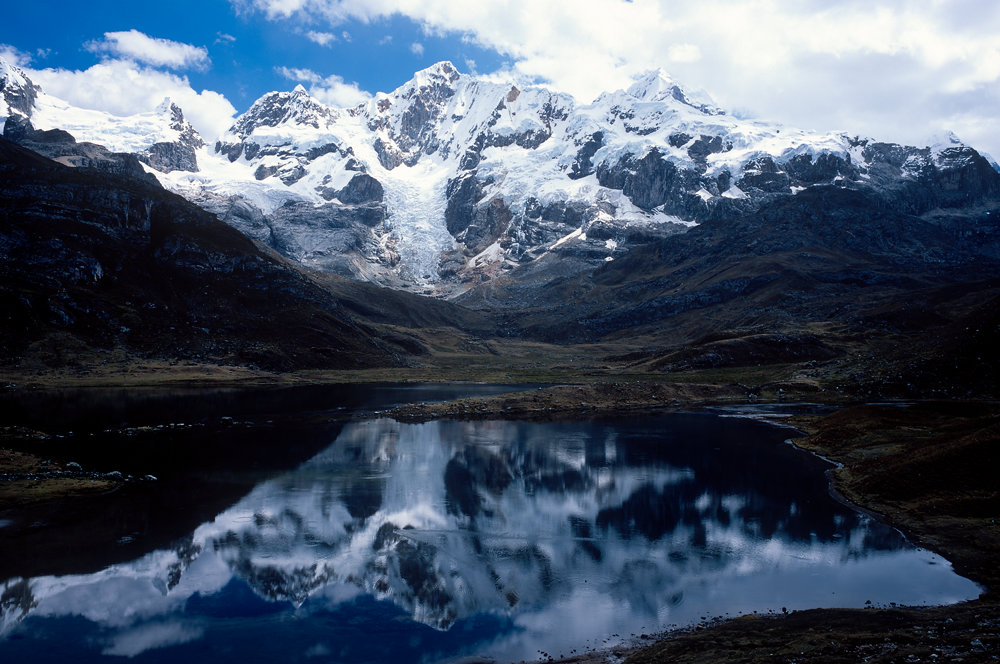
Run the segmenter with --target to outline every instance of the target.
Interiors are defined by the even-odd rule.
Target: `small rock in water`
[[[70,462],[66,464],[66,470],[82,471],[82,466],[78,463],[74,462]]]

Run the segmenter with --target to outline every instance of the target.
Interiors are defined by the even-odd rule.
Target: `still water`
[[[828,498],[823,463],[783,442],[790,432],[762,422],[713,414],[666,414],[642,417],[536,423],[500,421],[403,424],[383,417],[299,430],[289,424],[211,432],[231,455],[231,467],[247,468],[237,441],[247,437],[243,455],[254,455],[268,436],[273,446],[288,449],[297,437],[310,437],[299,462],[230,475],[229,492],[219,491],[219,460],[197,473],[168,472],[156,485],[134,489],[140,511],[149,505],[138,491],[175,496],[179,511],[192,514],[202,491],[218,509],[190,523],[178,518],[144,521],[143,530],[120,540],[118,554],[96,549],[85,564],[58,556],[34,566],[9,559],[0,589],[0,661],[134,661],[433,662],[473,655],[513,661],[565,654],[728,613],[873,604],[950,603],[977,596],[979,589],[936,555],[912,547],[895,531]],[[21,557],[46,559],[46,539],[17,539]],[[170,433],[179,448],[188,433]]]

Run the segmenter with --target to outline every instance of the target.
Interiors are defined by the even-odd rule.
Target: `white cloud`
[[[346,83],[342,77],[336,75],[324,76],[309,69],[282,67],[275,67],[276,73],[296,83],[309,84],[308,88],[310,95],[325,104],[340,108],[347,108],[356,106],[369,100],[372,94],[360,89],[357,83]]]
[[[231,4],[239,11],[247,11],[251,9],[258,9],[265,12],[269,18],[286,18],[302,10],[310,4],[309,0],[231,0]]]
[[[236,110],[224,96],[216,92],[207,90],[196,92],[186,77],[142,66],[132,61],[108,60],[83,71],[56,69],[28,70],[28,76],[46,92],[79,107],[100,110],[122,116],[151,111],[168,95],[182,108],[186,118],[209,142],[231,126]]]
[[[684,63],[696,62],[702,58],[701,50],[697,45],[685,43],[671,46],[668,51],[668,59],[673,62]]]
[[[336,36],[333,34],[328,32],[312,31],[308,31],[304,34],[309,40],[321,46],[325,46],[334,41],[336,41]]]
[[[0,58],[15,66],[24,67],[28,66],[32,59],[32,56],[22,51],[11,45],[5,44],[0,44]]]
[[[217,32],[217,39],[215,40],[215,44],[232,44],[236,42],[237,38],[230,34],[221,32]]]
[[[900,1],[873,3],[869,0],[801,0],[795,3],[754,0],[514,0],[501,3],[455,0],[237,0],[242,7],[255,8],[272,16],[293,16],[330,27],[351,19],[368,22],[398,14],[416,21],[427,34],[456,34],[510,58],[516,71],[526,78],[545,81],[587,102],[602,91],[624,87],[635,73],[661,66],[690,87],[707,89],[724,107],[745,109],[761,117],[814,129],[846,129],[892,140],[912,140],[952,124],[962,138],[1000,154],[1000,136],[983,129],[996,115],[995,104],[1000,77],[1000,3],[995,0],[941,0],[917,3]]]
[[[418,42],[415,42],[410,44],[410,51],[414,54],[422,57],[424,53],[424,45]]]
[[[104,40],[88,42],[84,47],[95,53],[107,53],[117,57],[131,59],[144,64],[175,69],[193,68],[206,69],[210,63],[207,49],[166,39],[154,38],[134,29],[128,31],[104,33]]]

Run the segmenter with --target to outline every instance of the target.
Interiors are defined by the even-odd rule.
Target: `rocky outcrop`
[[[572,179],[578,179],[594,173],[592,160],[597,151],[603,146],[604,140],[604,136],[603,132],[594,132],[580,147],[576,154],[567,176]]]
[[[204,146],[205,142],[191,124],[185,120],[182,110],[167,98],[156,111],[167,116],[169,128],[178,133],[177,140],[169,142],[157,142],[137,155],[140,160],[157,170],[164,173],[176,171],[199,172],[196,151]]]
[[[269,244],[283,254],[311,267],[353,278],[359,278],[366,270],[362,267],[369,262],[390,265],[397,259],[390,249],[381,245],[372,230],[385,221],[385,207],[379,203],[363,203],[355,205],[332,203],[318,206],[304,202],[287,202],[265,218],[269,231]]]
[[[384,189],[380,182],[366,173],[357,173],[346,186],[337,192],[336,197],[343,203],[351,205],[367,203],[381,203],[384,198]]]
[[[62,130],[35,130],[28,119],[12,115],[5,124],[3,137],[41,155],[69,166],[99,170],[113,175],[142,180],[153,183],[157,182],[155,177],[144,170],[138,157],[134,154],[111,152],[102,146],[87,142],[80,143],[70,134]]]
[[[160,172],[168,173],[174,171],[199,172],[195,148],[188,144],[160,142],[156,143],[146,150],[139,154],[137,158]]]
[[[449,181],[446,192],[447,198],[447,204],[445,212],[445,221],[448,230],[453,236],[457,237],[466,230],[471,223],[475,213],[475,207],[482,199],[485,193],[474,171],[469,173],[465,173],[456,178]]]

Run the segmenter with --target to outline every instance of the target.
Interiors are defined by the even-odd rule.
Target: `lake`
[[[713,616],[822,607],[952,603],[979,596],[979,586],[956,575],[946,560],[909,544],[897,531],[830,498],[823,472],[829,465],[788,445],[789,430],[765,422],[717,413],[675,413],[548,422],[487,421],[404,424],[382,417],[352,418],[357,408],[371,412],[405,400],[427,400],[502,390],[497,386],[426,387],[370,387],[329,390],[310,388],[295,397],[226,392],[213,404],[189,395],[132,406],[132,411],[64,408],[76,432],[55,443],[80,452],[81,463],[157,477],[156,481],[132,482],[113,494],[1,517],[0,546],[0,661],[134,661],[433,662],[479,656],[514,662],[606,646]],[[134,433],[119,428],[158,420],[178,425]],[[36,405],[18,405],[17,416],[28,422]]]

